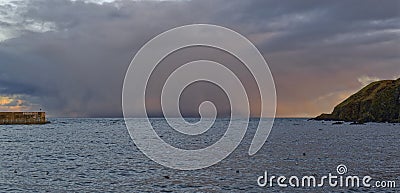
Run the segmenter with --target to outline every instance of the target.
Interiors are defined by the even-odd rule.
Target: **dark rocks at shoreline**
[[[336,122],[332,123],[332,125],[340,125],[344,123],[341,121]]]

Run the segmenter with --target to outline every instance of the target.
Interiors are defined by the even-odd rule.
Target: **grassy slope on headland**
[[[395,80],[386,80],[374,82],[361,89],[361,90],[354,94],[338,105],[336,106],[331,114],[322,114],[314,119],[317,120],[323,120],[344,121],[361,122],[359,123],[368,122],[400,122],[400,79]]]

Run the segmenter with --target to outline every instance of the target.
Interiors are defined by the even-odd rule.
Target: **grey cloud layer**
[[[39,100],[38,102],[55,116],[121,116],[121,93],[124,74],[133,56],[142,45],[156,35],[168,29],[182,25],[194,23],[208,23],[222,25],[233,29],[245,35],[254,42],[267,59],[277,83],[278,97],[278,113],[288,116],[302,114],[312,115],[332,107],[313,103],[318,98],[331,93],[359,89],[358,77],[365,75],[389,78],[400,74],[399,54],[400,32],[400,1],[292,1],[243,1],[239,0],[219,1],[209,0],[152,2],[140,1],[119,1],[115,3],[94,4],[64,0],[25,2],[19,17],[36,24],[54,25],[54,29],[47,32],[39,32],[26,27],[27,22],[20,22],[10,26],[9,22],[0,21],[1,28],[20,29],[17,37],[0,42],[0,95],[26,95]],[[8,8],[1,5],[0,14],[5,14]],[[337,102],[338,98],[332,98],[329,104]]]

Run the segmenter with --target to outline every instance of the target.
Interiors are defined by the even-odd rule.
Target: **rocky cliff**
[[[374,82],[361,89],[361,90],[354,94],[338,105],[336,106],[331,114],[322,114],[314,119],[317,120],[322,120],[345,121],[357,122],[361,123],[366,122],[400,122],[400,78],[396,80],[386,80]]]

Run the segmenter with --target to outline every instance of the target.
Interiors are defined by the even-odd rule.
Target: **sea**
[[[271,132],[264,146],[255,155],[249,156],[248,151],[256,129],[258,120],[251,120],[245,136],[238,147],[230,155],[220,162],[204,169],[184,171],[165,167],[153,161],[140,151],[130,136],[124,120],[115,118],[105,119],[66,119],[52,118],[50,124],[42,125],[0,125],[0,192],[400,192],[400,124],[386,123],[368,123],[361,125],[353,125],[349,123],[337,124],[327,121],[313,121],[305,119],[276,119]],[[223,136],[229,121],[225,119],[217,119],[212,128],[197,138],[181,135],[169,127],[165,119],[151,119],[152,124],[156,125],[155,129],[164,141],[178,148],[194,149],[207,147]],[[348,176],[356,176],[363,180],[365,176],[370,176],[369,187],[359,186],[347,186],[338,182],[340,178],[344,179]],[[301,183],[303,176],[314,176],[319,183],[315,186]],[[337,176],[337,184],[330,185],[327,180],[320,186],[321,177],[330,175]],[[135,123],[140,128],[146,120],[137,119]],[[276,181],[277,177],[287,178],[280,184]],[[273,175],[272,183],[264,184],[265,179],[271,180]],[[296,177],[301,182],[296,186]],[[234,120],[231,127],[235,127]],[[338,171],[339,167],[344,170]]]

